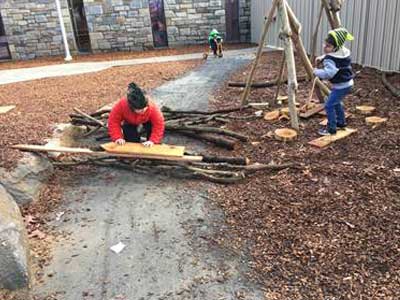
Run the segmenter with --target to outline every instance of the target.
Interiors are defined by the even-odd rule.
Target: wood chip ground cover
[[[286,170],[273,174],[259,174],[239,185],[219,186],[210,189],[215,199],[224,209],[229,227],[222,232],[219,238],[220,243],[235,249],[246,248],[253,259],[253,277],[263,284],[266,299],[315,300],[338,299],[398,299],[400,288],[400,167],[400,101],[392,96],[383,86],[380,75],[376,70],[356,67],[357,74],[354,92],[345,99],[346,109],[354,115],[349,120],[349,126],[360,129],[358,133],[323,150],[313,148],[306,143],[318,137],[317,132],[321,118],[317,117],[301,121],[302,130],[298,140],[285,144],[268,137],[267,133],[281,127],[290,127],[290,121],[284,120],[274,123],[258,120],[249,122],[239,121],[228,125],[229,129],[238,130],[251,136],[252,140],[260,143],[241,145],[233,154],[247,156],[253,161],[264,162],[298,162],[299,168],[295,170]],[[279,52],[263,56],[254,81],[275,80],[281,59]],[[228,87],[226,82],[215,95],[214,109],[239,105],[242,89]],[[374,105],[377,109],[376,115],[389,118],[386,125],[372,129],[365,124],[365,116],[356,113],[355,105]],[[275,88],[251,90],[250,102],[271,102],[271,110],[278,108],[272,101],[275,94]],[[311,82],[299,84],[298,101],[304,102],[311,88]],[[244,81],[251,68],[247,67],[232,76],[231,81]],[[298,74],[304,74],[304,70],[298,66]],[[400,75],[393,79],[400,83]]]
[[[202,63],[201,60],[190,61],[156,64],[149,64],[134,66],[113,68],[100,72],[56,78],[43,79],[4,85],[0,85],[0,105],[6,105],[15,104],[16,108],[5,114],[0,114],[0,128],[1,132],[0,147],[0,167],[12,167],[21,156],[19,152],[8,147],[14,144],[23,143],[42,144],[46,138],[51,137],[54,123],[69,122],[69,114],[73,112],[73,107],[77,107],[85,111],[94,111],[104,105],[117,100],[123,95],[129,82],[134,81],[147,90],[160,85],[165,82],[172,80]]]

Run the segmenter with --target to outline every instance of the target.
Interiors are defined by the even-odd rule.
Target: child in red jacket
[[[161,112],[154,102],[153,103],[135,83],[129,83],[128,88],[127,97],[119,100],[112,109],[109,117],[108,126],[109,134],[113,142],[119,145],[123,145],[126,142],[140,142],[141,133],[139,129],[140,125],[142,125],[145,132],[147,141],[143,143],[144,146],[149,147],[162,142],[165,127],[164,118]]]

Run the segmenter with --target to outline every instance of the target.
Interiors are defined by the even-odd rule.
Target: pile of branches
[[[251,106],[218,110],[209,112],[199,111],[177,111],[164,106],[162,110],[165,120],[165,131],[186,136],[211,143],[215,145],[229,150],[233,150],[237,142],[247,142],[249,137],[240,133],[222,128],[226,124],[234,120],[249,120],[259,117],[255,114],[243,116],[239,116],[234,113],[249,109]],[[87,114],[74,107],[76,113],[70,114],[71,122],[73,125],[86,126],[87,130],[86,137],[106,128],[109,115],[110,109],[105,109],[99,110],[91,114]],[[107,138],[107,134],[102,134],[104,135],[97,138],[99,141]]]
[[[117,158],[108,156],[102,157],[69,157],[60,161],[54,162],[54,165],[61,167],[68,167],[80,165],[91,165],[105,167],[110,167],[127,170],[137,173],[164,175],[170,177],[190,179],[199,179],[221,184],[232,184],[240,182],[252,174],[262,171],[278,171],[295,166],[291,163],[281,164],[262,164],[256,163],[248,165],[247,159],[228,157],[210,157],[204,156],[202,162],[185,162],[167,161],[140,159]]]

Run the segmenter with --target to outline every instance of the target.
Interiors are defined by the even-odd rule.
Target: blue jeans
[[[343,107],[342,101],[347,94],[351,91],[352,87],[341,89],[332,89],[332,90],[325,104],[325,110],[327,114],[328,123],[327,128],[330,133],[336,133],[336,126],[342,127],[346,125],[345,115]]]

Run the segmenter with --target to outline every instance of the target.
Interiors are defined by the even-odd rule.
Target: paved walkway
[[[59,210],[65,213],[58,222],[55,213],[53,225],[57,231],[70,233],[54,245],[52,263],[44,269],[45,283],[33,287],[33,294],[41,300],[52,294],[58,300],[117,300],[195,300],[215,299],[234,300],[238,299],[249,300],[264,300],[262,291],[244,278],[249,265],[246,256],[239,256],[210,243],[214,232],[224,225],[223,213],[209,201],[206,186],[192,188],[182,180],[155,176],[139,175],[132,172],[99,168],[90,176],[77,174],[72,184],[64,187],[64,201]],[[210,93],[225,77],[252,60],[253,54],[247,54],[227,56],[221,59],[211,59],[185,76],[155,89],[152,94],[157,102],[176,108],[206,109]],[[127,246],[120,254],[113,253],[109,248],[121,241]],[[194,144],[187,144],[189,150]]]
[[[29,68],[25,68],[6,70],[0,70],[0,84],[6,84],[16,82],[32,80],[53,77],[73,75],[101,71],[112,67],[154,63],[158,63],[178,61],[197,59],[202,59],[202,53],[196,53],[190,54],[154,57],[137,59],[121,60],[100,62],[70,63]],[[244,49],[224,51],[225,58],[233,58],[239,55],[253,53],[255,52],[256,48],[248,48]]]

